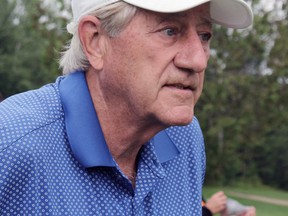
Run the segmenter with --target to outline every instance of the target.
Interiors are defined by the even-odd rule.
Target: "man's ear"
[[[80,21],[78,26],[78,30],[79,38],[81,42],[83,51],[85,54],[92,67],[97,70],[101,70],[103,66],[103,56],[105,53],[105,34],[104,36],[102,29],[101,31],[100,21],[99,19],[93,16],[88,15],[88,16],[83,17]]]

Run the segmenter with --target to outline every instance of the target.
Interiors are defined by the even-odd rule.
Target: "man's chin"
[[[172,117],[174,118],[171,118],[170,123],[169,125],[172,126],[185,126],[191,123],[193,119],[193,114],[187,115],[188,114],[184,115],[183,114],[181,115],[176,115]]]
[[[175,126],[185,126],[191,123],[194,115],[194,111],[193,107],[189,106],[176,106],[178,107],[173,107],[173,108],[166,112],[165,111],[157,114],[159,115],[157,116],[156,114],[156,118],[158,117],[158,121],[163,125],[166,127]]]
[[[173,125],[176,126],[185,126],[191,123],[193,118],[190,119],[187,121],[188,120],[184,121],[185,120],[178,122],[177,122]]]

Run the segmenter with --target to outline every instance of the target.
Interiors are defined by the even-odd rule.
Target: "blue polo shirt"
[[[129,180],[119,168],[108,149],[88,89],[84,72],[79,71],[64,77],[59,77],[55,83],[47,85],[39,89],[19,94],[11,97],[0,103],[0,215],[47,215],[60,216],[69,215],[73,216],[104,215],[158,215],[182,215],[202,215],[201,199],[202,195],[202,186],[205,170],[205,157],[203,137],[196,117],[189,126],[179,127],[171,127],[160,132],[142,147],[138,157],[136,186],[134,190]],[[119,130],[126,130],[130,128],[119,128]]]

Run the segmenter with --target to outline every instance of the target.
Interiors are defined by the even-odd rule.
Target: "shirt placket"
[[[138,216],[146,214],[144,210],[146,204],[147,206],[153,202],[153,191],[161,179],[165,177],[165,173],[164,169],[160,163],[155,153],[154,148],[152,141],[145,145],[141,154],[139,158],[138,165],[138,170],[136,183],[135,194],[133,201],[133,215]]]

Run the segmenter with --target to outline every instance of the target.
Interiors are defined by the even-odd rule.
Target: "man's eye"
[[[168,36],[174,36],[178,34],[178,30],[175,28],[165,28],[167,29],[163,29],[163,32]]]
[[[200,36],[201,40],[207,42],[211,39],[212,35],[211,33],[201,33]]]

